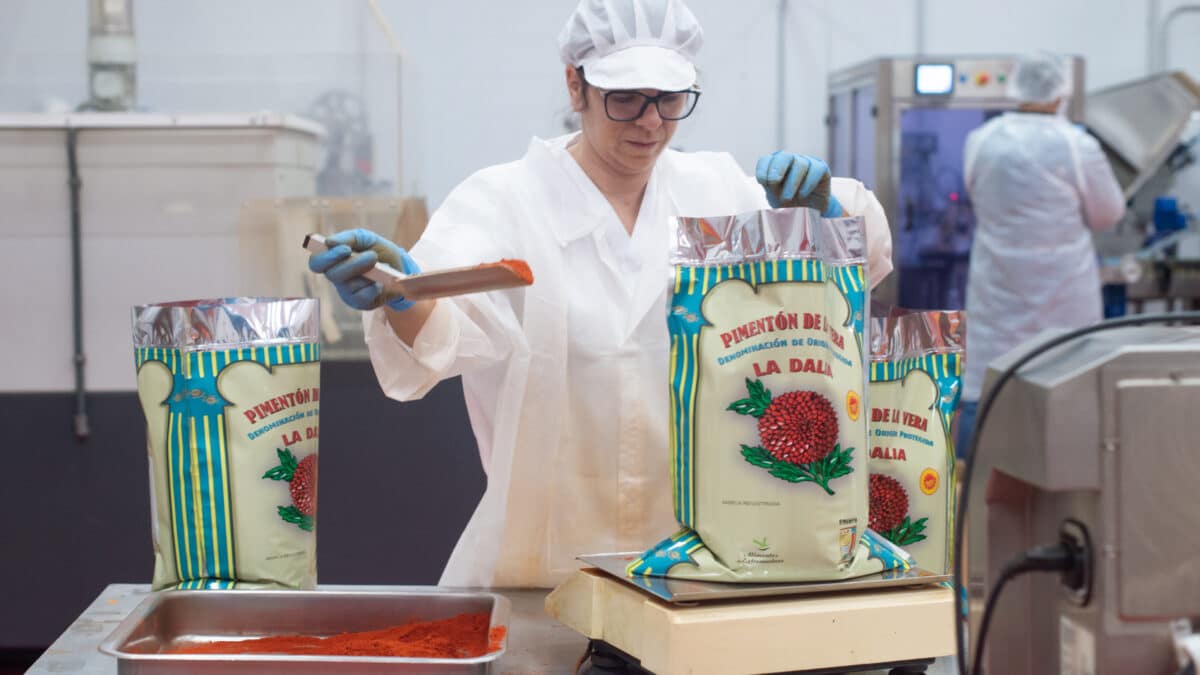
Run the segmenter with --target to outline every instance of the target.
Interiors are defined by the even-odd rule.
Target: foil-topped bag
[[[862,218],[825,218],[809,209],[780,209],[711,218],[677,218],[673,228],[673,288],[669,291],[671,467],[675,515],[682,529],[631,563],[629,574],[737,582],[799,582],[842,579],[909,566],[907,555],[867,528],[866,326],[869,290]]]
[[[868,459],[870,504],[869,522],[872,529],[911,554],[922,568],[940,574],[950,571],[956,497],[954,444],[951,431],[961,392],[961,382],[965,345],[965,312],[955,311],[896,309],[884,317],[873,319],[870,362],[870,454]]]
[[[319,307],[317,299],[227,298],[136,306],[133,310],[133,336],[139,398],[146,418],[155,563],[153,589],[217,589],[256,587],[314,588],[316,581],[317,448],[319,432]]]

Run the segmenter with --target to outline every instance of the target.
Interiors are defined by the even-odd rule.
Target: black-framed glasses
[[[604,105],[606,114],[611,120],[619,122],[630,122],[639,119],[651,104],[655,105],[660,118],[667,121],[676,121],[688,117],[694,110],[700,94],[698,90],[691,89],[682,91],[662,92],[654,96],[650,96],[637,91],[617,90],[604,92]]]

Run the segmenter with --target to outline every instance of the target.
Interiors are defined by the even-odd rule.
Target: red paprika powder
[[[520,278],[527,284],[533,284],[533,276],[531,270],[528,265],[524,260],[516,259],[502,259],[496,264],[504,267],[510,270]]]
[[[490,616],[485,613],[459,615],[445,620],[421,622],[417,621],[378,630],[344,633],[326,637],[298,635],[275,636],[249,640],[212,642],[190,645],[169,650],[172,654],[283,654],[306,655],[381,656],[419,658],[449,658],[453,659],[474,658],[499,650],[502,646],[506,633],[506,627],[489,628]]]

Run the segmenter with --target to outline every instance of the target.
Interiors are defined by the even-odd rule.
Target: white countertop
[[[60,129],[187,129],[254,128],[280,128],[309,134],[318,137],[325,137],[325,128],[317,122],[295,115],[271,111],[260,111],[243,113],[186,113],[112,112],[52,113],[10,113],[0,114],[0,130],[11,129],[47,130]]]

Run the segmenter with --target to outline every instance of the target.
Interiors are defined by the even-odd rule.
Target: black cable
[[[1008,581],[1020,575],[1021,572],[1014,572],[1007,570],[999,575],[999,577],[986,598],[978,635],[974,649],[974,655],[971,672],[976,673],[982,673],[983,655],[987,632],[1000,594]]]
[[[1006,564],[986,599],[975,649],[972,672],[980,674],[986,638],[998,599],[1007,582],[1023,574],[1038,571],[1056,571],[1064,572],[1083,562],[1076,552],[1064,545],[1033,548]]]
[[[1032,360],[1054,348],[1090,334],[1119,328],[1161,323],[1200,323],[1200,311],[1133,316],[1108,320],[1054,336],[1035,346],[1002,372],[993,385],[981,398],[964,468],[961,492],[955,522],[953,563],[954,573],[954,597],[956,657],[960,675],[969,675],[964,632],[959,625],[964,613],[965,584],[962,565],[963,531],[981,431],[997,395],[1008,381],[1024,366]],[[965,625],[969,630],[969,614]]]

